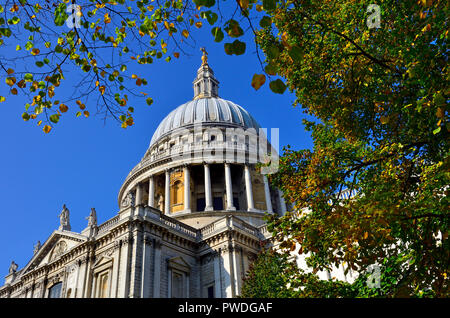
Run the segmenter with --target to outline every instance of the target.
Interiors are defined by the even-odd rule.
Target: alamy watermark
[[[370,13],[366,20],[366,24],[369,29],[376,28],[380,28],[381,26],[381,10],[379,5],[375,4],[370,4],[367,8],[366,13]]]
[[[381,288],[380,284],[381,282],[381,273],[380,266],[376,264],[372,265],[371,265],[367,268],[367,272],[370,273],[367,278],[366,283],[367,287],[370,288]]]
[[[71,4],[67,6],[66,12],[70,14],[66,22],[67,27],[72,29],[73,28],[80,28],[81,26],[80,20],[82,15],[80,6],[76,4]]]

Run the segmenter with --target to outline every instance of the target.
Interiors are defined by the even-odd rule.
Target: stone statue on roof
[[[69,215],[70,213],[65,204],[63,205],[63,209],[61,212],[59,216],[60,220],[60,225],[59,230],[65,230],[70,231],[71,229]]]
[[[9,271],[10,275],[11,273],[15,273],[17,271],[18,265],[13,261],[12,261],[10,267],[9,266]]]
[[[41,245],[40,241],[37,241],[36,245],[34,247],[34,253],[33,253],[34,255],[38,252],[41,247]]]
[[[91,212],[89,216],[86,218],[88,221],[88,227],[96,227],[97,225],[97,219],[96,212],[95,208],[91,208]]]

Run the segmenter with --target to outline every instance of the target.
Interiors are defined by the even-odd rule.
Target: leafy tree
[[[401,288],[407,295],[423,295],[448,296],[450,252],[448,236],[449,224],[449,149],[448,141],[450,126],[448,115],[448,2],[440,0],[397,1],[379,0],[374,8],[369,0],[238,0],[227,3],[237,9],[224,17],[220,1],[210,0],[133,1],[121,0],[49,0],[43,3],[30,0],[6,0],[0,4],[0,71],[10,95],[25,94],[30,98],[21,117],[27,121],[36,120],[47,134],[66,112],[88,117],[94,111],[116,119],[124,128],[134,124],[133,106],[128,104],[128,95],[143,96],[149,106],[154,100],[139,89],[148,83],[140,74],[129,74],[129,63],[148,64],[157,59],[179,58],[186,47],[193,46],[192,31],[209,24],[214,41],[223,43],[226,54],[241,55],[247,50],[247,44],[241,40],[245,32],[252,32],[263,53],[261,64],[263,70],[253,76],[252,85],[256,90],[267,82],[272,91],[280,94],[289,89],[296,94],[296,104],[318,120],[305,123],[314,138],[314,149],[297,151],[287,148],[281,160],[280,170],[270,181],[283,190],[286,200],[292,202],[297,212],[308,208],[309,213],[293,214],[271,221],[271,229],[289,250],[294,243],[301,243],[301,253],[310,253],[309,264],[315,271],[346,262],[351,269],[364,272],[369,265],[391,263],[404,275],[398,286],[388,288],[388,295],[396,295]],[[68,82],[75,86],[72,96],[59,96],[60,86]],[[359,193],[350,199],[341,199],[341,192],[347,188]],[[0,96],[0,103],[8,97]]]
[[[314,149],[297,151],[286,147],[278,171],[270,180],[283,191],[286,199],[294,205],[296,213],[290,213],[285,218],[271,220],[270,228],[288,250],[297,242],[302,246],[300,253],[311,253],[307,263],[316,271],[344,263],[351,269],[363,273],[370,265],[390,263],[389,269],[397,273],[396,283],[385,289],[385,296],[407,295],[411,296],[430,295],[441,297],[449,297],[450,244],[448,238],[450,215],[448,193],[450,176],[449,172],[448,63],[447,48],[448,30],[448,3],[441,1],[377,1],[381,9],[380,28],[368,28],[367,1],[295,1],[279,4],[270,14],[271,23],[257,33],[257,39],[266,56],[267,70],[286,78],[286,86],[296,94],[296,104],[319,120],[304,123],[314,139]],[[344,189],[354,190],[358,193],[350,198],[341,196]]]
[[[207,24],[211,26],[212,35],[217,42],[223,41],[225,34],[233,41],[224,45],[225,52],[237,55],[244,54],[247,45],[236,38],[244,34],[235,14],[223,19],[218,3],[214,0],[168,0],[164,1],[146,0],[131,1],[127,0],[49,0],[44,2],[32,0],[7,0],[0,3],[0,75],[4,81],[2,89],[6,87],[9,92],[0,97],[0,102],[4,102],[9,95],[25,94],[29,100],[21,117],[26,121],[36,121],[47,134],[65,114],[89,117],[91,112],[103,115],[105,120],[111,116],[124,128],[134,124],[134,106],[129,104],[129,96],[144,98],[149,106],[154,100],[143,90],[148,82],[141,74],[133,74],[129,71],[131,63],[150,64],[159,59],[169,62],[174,58],[178,58],[190,48],[196,45],[191,33]],[[63,86],[73,86],[71,94],[61,94]],[[229,4],[239,10],[240,6],[236,1]],[[242,1],[242,6],[249,6],[248,2]]]
[[[296,264],[291,260],[287,254],[281,254],[277,252],[272,248],[268,248],[261,251],[256,260],[250,266],[249,271],[243,282],[241,297],[250,298],[304,298],[308,297],[317,298],[354,297],[356,294],[349,283],[333,280],[321,280],[315,274],[306,272],[298,268]]]
[[[248,276],[244,278],[241,294],[242,297],[249,298],[282,298],[293,297],[296,293],[286,286],[290,280],[289,275],[293,269],[291,265],[287,260],[287,254],[278,254],[272,249],[271,249],[261,251],[256,260],[250,265]]]

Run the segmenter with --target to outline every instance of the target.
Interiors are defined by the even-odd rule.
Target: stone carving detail
[[[57,243],[53,249],[50,259],[51,262],[66,252],[67,248],[67,244],[65,241],[61,241]]]
[[[132,192],[128,192],[128,193],[122,201],[122,207],[130,207],[128,206],[134,207],[135,205],[135,197],[133,193]]]
[[[34,246],[34,250],[33,255],[34,255],[38,252],[41,247],[41,245],[40,241],[37,241],[36,245]]]
[[[59,216],[60,220],[60,227],[57,229],[61,230],[65,230],[70,231],[71,229],[69,215],[70,214],[65,204],[63,205],[63,209]]]
[[[162,195],[161,194],[158,198],[158,202],[157,204],[158,208],[160,211],[164,211],[164,199]]]
[[[11,273],[15,273],[17,271],[18,265],[13,261],[12,261],[10,267],[9,266],[9,271],[10,275]]]
[[[97,225],[97,217],[95,208],[91,208],[91,210],[90,215],[86,218],[88,221],[88,227],[96,227]]]

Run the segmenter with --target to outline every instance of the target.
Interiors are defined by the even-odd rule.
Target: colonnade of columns
[[[224,163],[225,186],[226,198],[225,210],[230,211],[236,210],[233,200],[233,189],[231,173],[231,163]],[[205,211],[214,211],[213,205],[212,188],[210,168],[210,164],[203,162],[204,171]],[[244,168],[245,191],[248,211],[257,211],[254,205],[252,181],[250,167],[247,163]],[[188,165],[183,165],[184,187],[184,212],[191,212],[191,196],[190,169]],[[170,211],[170,169],[165,170],[164,213],[169,215]],[[148,180],[149,195],[148,196],[148,206],[157,208],[155,201],[155,176],[151,175]],[[268,212],[273,213],[269,184],[267,176],[263,175],[266,206]],[[140,183],[136,185],[135,205],[143,205],[143,185]],[[281,212],[283,215],[286,211],[286,205],[278,189],[280,197]]]

